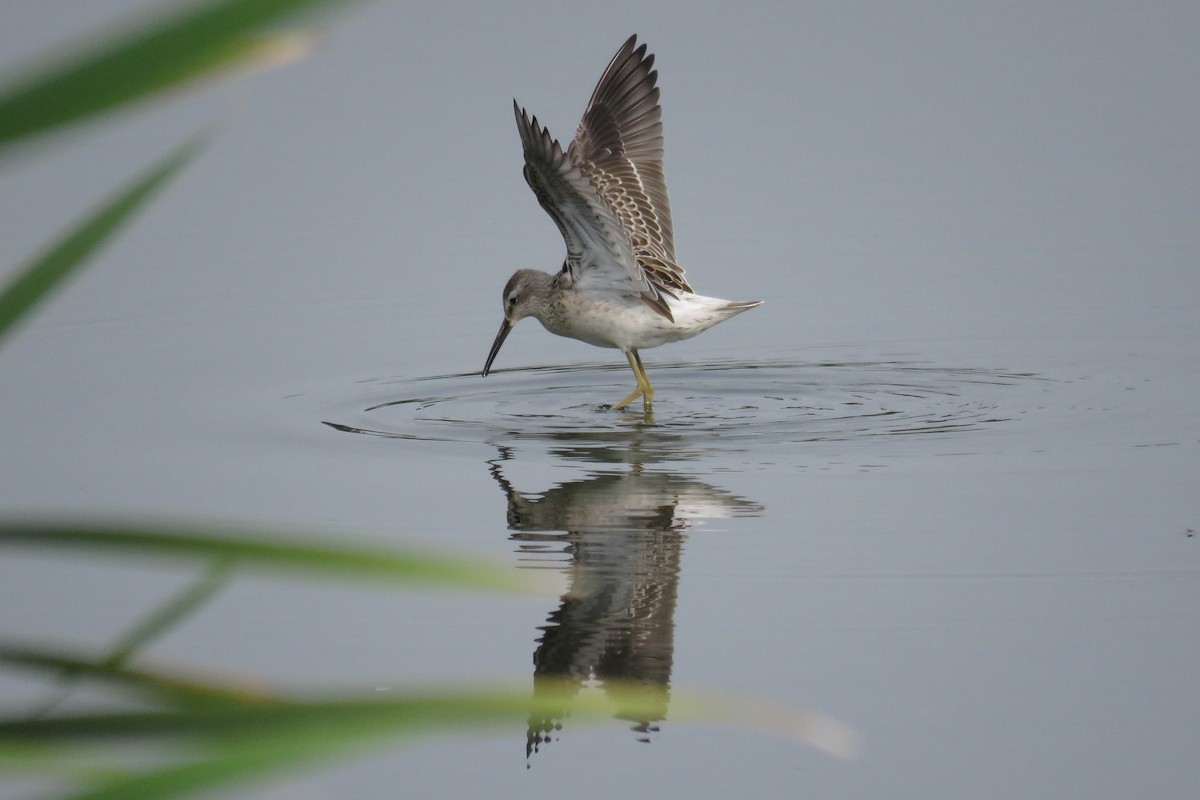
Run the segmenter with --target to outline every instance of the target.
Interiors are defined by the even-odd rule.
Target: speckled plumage
[[[566,150],[514,101],[514,110],[525,156],[524,177],[562,234],[568,251],[562,269],[554,275],[535,270],[518,270],[504,288],[504,320],[482,371],[485,376],[512,326],[523,317],[534,316],[552,333],[625,352],[638,383],[638,389],[612,407],[620,409],[640,396],[648,410],[654,393],[637,351],[688,338],[762,301],[727,301],[695,294],[675,259],[672,222],[662,165],[663,138],[654,59],[632,35],[612,59],[597,85],[572,143]]]

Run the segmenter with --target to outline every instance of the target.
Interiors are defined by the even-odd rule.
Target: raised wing
[[[514,111],[525,157],[524,176],[539,202],[559,228],[567,247],[567,269],[575,280],[606,282],[615,289],[631,289],[639,293],[648,305],[668,318],[673,319],[660,293],[659,286],[651,282],[636,258],[629,236],[621,222],[574,161],[565,154],[561,146],[542,126],[514,101]]]
[[[650,282],[669,293],[675,290],[692,291],[684,278],[684,271],[676,264],[669,202],[663,169],[663,141],[657,72],[653,70],[654,56],[646,53],[646,45],[636,46],[636,35],[630,37],[616,54],[598,82],[567,155],[592,184],[624,228],[639,264]]]

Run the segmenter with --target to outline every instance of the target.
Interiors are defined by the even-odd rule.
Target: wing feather
[[[567,155],[598,193],[624,229],[640,268],[652,286],[663,292],[692,291],[675,259],[672,222],[663,166],[663,140],[657,72],[653,70],[654,56],[646,53],[647,45],[636,46],[636,35],[629,38],[613,58],[597,84]]]
[[[628,234],[621,221],[574,161],[568,157],[557,140],[514,101],[514,113],[523,147],[525,162],[523,174],[541,205],[559,228],[567,248],[567,268],[574,281],[601,282],[618,291],[635,291],[654,309],[668,318],[673,319],[656,284],[637,260]]]

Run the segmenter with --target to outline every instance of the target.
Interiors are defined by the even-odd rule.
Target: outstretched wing
[[[542,126],[514,101],[514,111],[525,157],[524,176],[539,202],[559,228],[567,247],[567,268],[574,279],[606,284],[617,290],[637,291],[651,307],[668,318],[672,318],[657,286],[650,281],[635,255],[630,238],[621,222],[574,161],[565,154],[561,146]]]
[[[692,291],[675,259],[672,223],[663,167],[663,140],[657,72],[653,70],[654,56],[646,53],[647,45],[636,46],[636,35],[630,37],[615,55],[598,82],[567,155],[577,165],[620,222],[629,239],[639,265],[651,283],[669,293],[675,290]]]

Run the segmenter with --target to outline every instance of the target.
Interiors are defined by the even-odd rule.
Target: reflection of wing
[[[609,64],[597,85],[567,155],[579,167],[619,220],[628,236],[640,266],[652,284],[669,293],[673,290],[691,291],[675,258],[670,207],[663,169],[663,139],[656,71],[652,70],[655,56],[646,54],[646,44],[635,49],[636,35],[628,39]]]
[[[627,532],[663,531],[684,532],[706,520],[760,515],[765,509],[762,505],[687,476],[654,472],[596,473],[584,479],[562,483],[529,498],[507,483],[496,468],[495,473],[509,501],[509,528],[518,532],[517,541],[527,538],[519,534],[550,532],[570,533],[578,537],[614,535]]]

